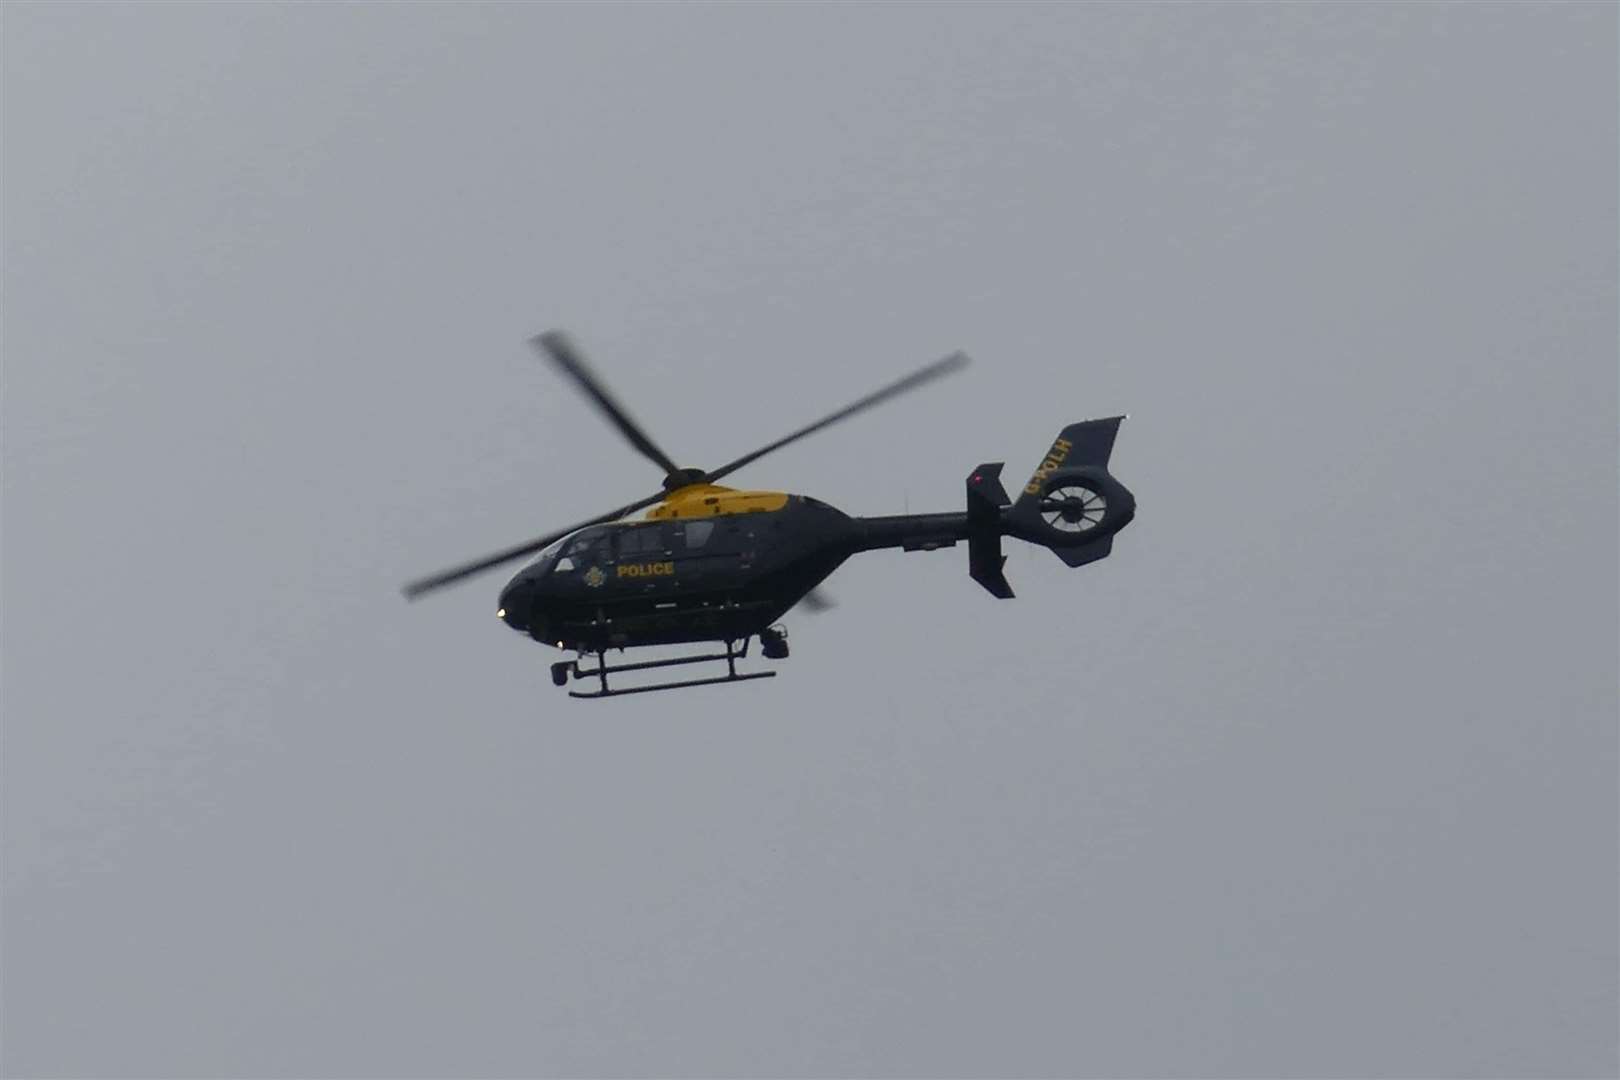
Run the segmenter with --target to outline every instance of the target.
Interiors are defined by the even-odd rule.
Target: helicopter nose
[[[527,630],[530,622],[533,606],[533,585],[531,581],[519,578],[509,583],[500,595],[497,615],[513,629]]]

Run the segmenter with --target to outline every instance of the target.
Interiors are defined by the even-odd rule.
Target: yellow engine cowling
[[[789,497],[784,492],[746,491],[710,484],[692,484],[676,489],[644,515],[650,520],[661,520],[708,517],[731,514],[773,511],[783,509]]]

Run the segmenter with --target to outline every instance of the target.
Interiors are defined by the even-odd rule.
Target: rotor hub
[[[663,486],[666,492],[673,492],[682,488],[707,482],[708,473],[702,469],[688,467],[675,470],[667,474],[663,481]]]

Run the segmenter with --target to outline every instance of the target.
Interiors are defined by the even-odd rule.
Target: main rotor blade
[[[732,472],[772,452],[855,414],[932,380],[954,372],[966,366],[970,360],[965,353],[957,352],[927,365],[833,413],[776,441],[743,456],[706,474],[708,482],[715,482]]]
[[[818,614],[823,613],[837,606],[836,603],[826,591],[817,587],[812,589],[801,598],[797,606],[803,609],[807,614]]]
[[[559,331],[549,331],[531,339],[531,343],[574,380],[608,417],[626,438],[643,454],[661,467],[666,475],[677,472],[678,468],[665,452],[656,445],[629,415],[590,368],[566,334]]]
[[[665,497],[661,492],[602,515],[480,559],[407,584],[401,590],[407,599],[413,600],[424,594],[542,549],[573,532],[589,526],[611,521],[660,501]]]

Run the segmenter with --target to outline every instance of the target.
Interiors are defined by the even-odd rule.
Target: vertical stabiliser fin
[[[1003,463],[986,463],[975,468],[966,481],[970,577],[997,598],[1012,598],[1014,594],[1003,572],[1006,557],[1001,553],[1000,509],[1010,501],[1000,480]]]
[[[1035,504],[1040,499],[1042,482],[1049,473],[1061,467],[1094,466],[1106,469],[1124,415],[1070,424],[1063,429],[1020,494],[1014,513],[1033,514]]]

